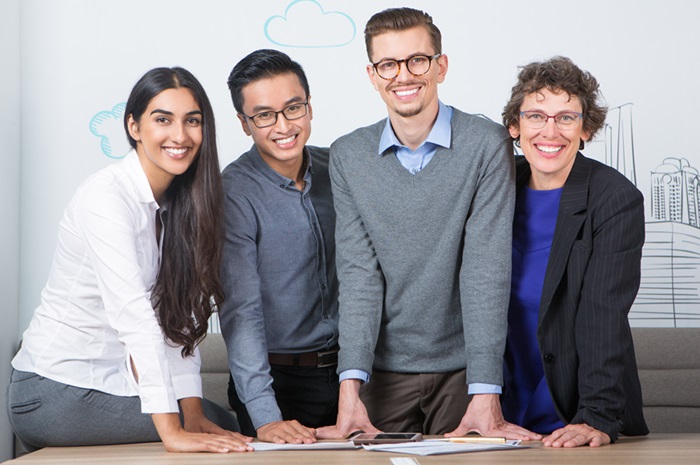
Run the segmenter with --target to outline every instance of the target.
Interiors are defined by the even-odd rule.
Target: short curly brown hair
[[[518,128],[519,124],[521,107],[525,97],[533,93],[546,89],[554,93],[564,92],[573,97],[577,97],[581,103],[583,116],[583,130],[589,134],[589,141],[604,125],[607,113],[607,107],[603,104],[598,82],[589,72],[582,70],[567,57],[557,56],[546,61],[533,63],[523,66],[518,76],[518,81],[512,89],[510,99],[502,113],[503,123],[506,128],[514,127]]]

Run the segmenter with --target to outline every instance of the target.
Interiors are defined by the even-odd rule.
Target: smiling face
[[[138,121],[130,114],[128,121],[129,133],[136,142],[136,152],[157,200],[162,195],[175,177],[186,172],[198,154],[202,143],[202,113],[190,90],[186,88],[164,90],[152,99]]]
[[[548,119],[544,127],[540,129],[534,129],[527,126],[520,117],[519,127],[511,126],[509,132],[513,138],[519,137],[521,148],[531,168],[530,187],[537,190],[549,190],[562,187],[567,179],[575,160],[581,141],[587,141],[589,137],[588,133],[583,130],[582,120],[578,120],[571,128],[562,130],[557,127],[553,118]],[[582,112],[582,107],[578,97],[572,97],[564,92],[554,93],[546,88],[526,96],[519,111],[539,111],[547,115],[554,116],[564,112]]]
[[[400,74],[396,78],[389,80],[381,78],[375,71],[372,65],[367,65],[367,72],[372,83],[386,104],[392,121],[395,116],[407,118],[422,114],[427,108],[433,117],[437,112],[438,105],[437,86],[444,81],[448,64],[446,55],[442,55],[432,61],[429,71],[425,74],[420,76],[415,76],[409,73],[405,63],[401,64]],[[431,57],[436,53],[432,44],[430,35],[424,27],[416,27],[407,30],[386,32],[377,36],[372,39],[372,62],[376,63],[385,59],[403,60],[409,57],[419,54]]]
[[[251,136],[263,160],[275,171],[295,181],[303,160],[303,151],[311,132],[312,107],[309,103],[305,116],[290,121],[281,113],[277,114],[277,120],[275,124],[262,128],[257,128],[251,119],[239,114],[239,119],[246,134]],[[244,86],[242,90],[243,104],[242,108],[245,115],[251,116],[268,111],[279,111],[292,105],[310,101],[298,79],[294,73],[290,72],[267,78],[259,79]]]

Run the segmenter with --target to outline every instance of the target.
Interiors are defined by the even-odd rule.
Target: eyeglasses
[[[549,119],[553,119],[557,128],[564,130],[573,128],[577,123],[583,117],[583,113],[573,112],[563,112],[553,116],[551,116],[539,111],[525,111],[520,113],[525,125],[533,129],[541,129],[545,127]]]
[[[258,128],[263,128],[271,126],[277,122],[278,114],[283,114],[285,118],[289,121],[295,120],[304,117],[307,113],[308,100],[307,102],[296,103],[289,105],[281,110],[277,111],[266,111],[250,116],[241,113],[241,115],[253,121],[254,125]]]
[[[402,63],[406,63],[406,67],[410,74],[417,76],[425,75],[430,69],[432,60],[441,56],[441,54],[437,54],[430,56],[419,54],[417,54],[401,60],[388,59],[382,60],[376,63],[371,63],[377,74],[382,78],[386,80],[390,80],[396,78],[400,73]]]

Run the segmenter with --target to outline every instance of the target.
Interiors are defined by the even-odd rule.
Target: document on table
[[[409,454],[422,456],[448,454],[498,450],[508,450],[520,448],[524,448],[526,446],[520,446],[520,441],[514,440],[509,440],[502,444],[466,443],[459,443],[440,440],[432,440],[428,439],[423,441],[391,444],[363,445],[364,450]]]
[[[291,444],[287,443],[283,444],[270,443],[266,442],[254,442],[250,444],[256,451],[266,451],[289,450],[338,450],[357,449],[361,447],[356,445],[351,441],[338,442],[328,441],[321,441],[311,444]]]

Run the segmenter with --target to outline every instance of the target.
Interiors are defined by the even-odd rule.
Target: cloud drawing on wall
[[[283,16],[271,16],[264,25],[264,32],[269,41],[277,45],[286,47],[307,48],[320,48],[341,47],[350,43],[356,35],[356,25],[349,15],[338,11],[325,12],[319,2],[315,0],[294,0],[287,7]]]
[[[94,115],[89,124],[90,133],[100,138],[100,145],[102,153],[108,157],[117,159],[122,158],[129,152],[130,147],[124,134],[123,119],[126,103],[122,102],[114,106],[111,110],[101,111]]]

